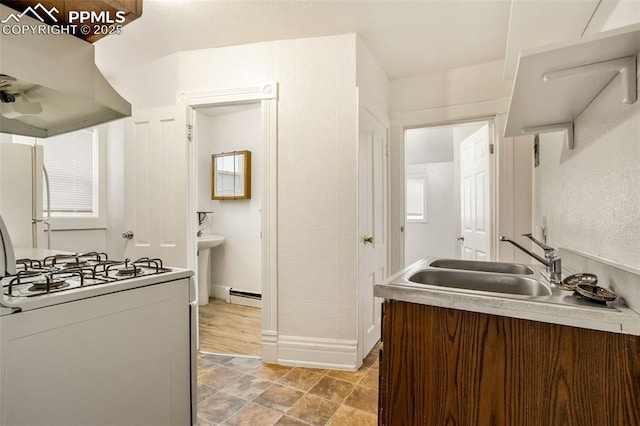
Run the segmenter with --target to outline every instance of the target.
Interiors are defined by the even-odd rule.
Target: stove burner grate
[[[78,268],[88,266],[88,261],[84,260],[81,260],[77,259],[77,260],[64,263],[62,266],[65,268]]]
[[[66,280],[62,279],[50,279],[46,279],[32,282],[33,285],[27,291],[34,292],[48,292],[52,290],[65,288],[70,285]]]
[[[131,266],[127,266],[123,268],[117,270],[116,275],[119,276],[137,276],[141,271],[141,269],[132,265]]]
[[[18,259],[17,261],[16,259],[16,264],[17,268],[21,268],[25,271],[36,269],[42,269],[43,267],[42,263],[38,260],[30,259]]]
[[[17,270],[15,274],[2,278],[0,294],[16,297],[39,297],[50,293],[63,292],[90,286],[106,284],[146,276],[170,272],[171,268],[165,268],[161,259],[148,258],[116,260],[109,260],[105,253],[91,252],[91,253],[49,256],[42,261],[26,259],[20,259],[16,261]]]
[[[28,274],[18,274],[15,278],[11,280],[8,287],[9,295],[11,295],[13,286],[21,284],[21,280],[27,279],[26,284],[31,284],[27,291],[33,293],[36,295],[60,290],[70,286],[70,283],[66,280],[76,276],[80,282],[80,287],[84,286],[84,275],[78,271],[53,271],[41,275],[37,275],[34,280],[28,280],[34,275]]]

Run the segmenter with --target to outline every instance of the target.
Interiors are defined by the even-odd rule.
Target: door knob
[[[133,234],[134,235],[132,231],[127,231],[122,234],[122,237],[125,239],[129,239],[129,240],[133,238]]]
[[[373,236],[364,236],[363,238],[363,242],[366,244],[372,244],[373,246],[374,240]]]

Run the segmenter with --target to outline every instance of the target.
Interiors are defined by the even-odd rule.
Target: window
[[[44,161],[50,180],[51,208],[52,216],[95,216],[98,210],[98,192],[97,165],[98,153],[96,132],[92,130],[83,130],[38,141],[44,148]]]
[[[96,129],[86,129],[44,139],[37,139],[37,144],[44,147],[44,162],[49,178],[51,209],[51,222],[53,229],[69,229],[100,228],[104,227],[106,222],[100,212],[104,210],[102,197],[104,182],[104,167],[105,157],[100,139],[100,132]],[[46,208],[46,188],[43,192],[45,210]]]
[[[408,175],[406,182],[406,213],[408,222],[427,222],[427,174],[420,174],[418,175]]]

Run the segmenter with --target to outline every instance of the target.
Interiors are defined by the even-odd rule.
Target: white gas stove
[[[16,310],[25,311],[95,296],[152,284],[163,281],[175,279],[176,274],[185,275],[183,270],[165,267],[161,259],[142,258],[135,260],[110,260],[106,253],[91,252],[82,254],[60,254],[39,258],[24,258],[16,260],[16,273],[1,279],[2,297],[0,304],[12,312]]]
[[[190,270],[166,267],[160,259],[111,260],[105,253],[92,253],[39,256],[15,259],[6,230],[0,229],[0,256],[5,268],[0,277],[0,425],[141,425],[184,425],[196,423],[196,353],[197,317],[196,290]]]

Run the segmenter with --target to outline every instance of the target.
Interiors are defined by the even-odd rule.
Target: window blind
[[[37,143],[44,147],[44,162],[50,179],[51,207],[52,213],[94,213],[95,166],[97,154],[94,130],[82,130],[45,139],[39,139]]]

